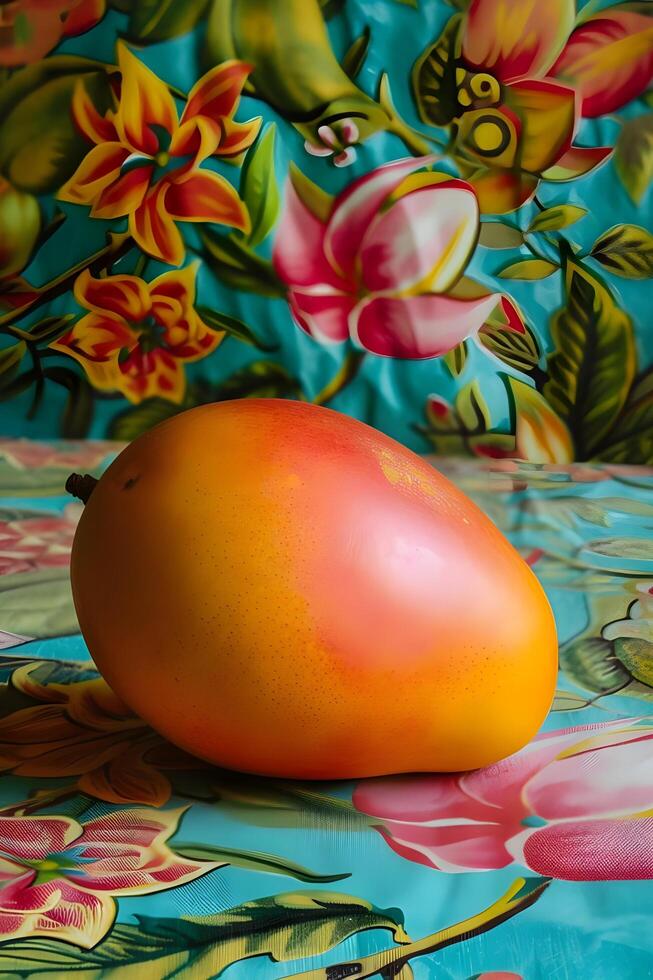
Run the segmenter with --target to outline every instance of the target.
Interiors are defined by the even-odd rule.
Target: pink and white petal
[[[398,160],[374,170],[354,182],[337,197],[324,237],[324,250],[329,262],[344,278],[350,279],[354,276],[356,258],[367,228],[383,203],[408,175],[432,163],[437,159],[436,154],[423,157]]]
[[[466,61],[480,70],[488,71],[502,82],[546,73],[561,50],[573,27],[576,13],[574,0],[547,0],[546,5],[539,0],[519,0],[513,4],[501,0],[472,0],[468,9],[463,36],[463,54]]]
[[[286,184],[285,203],[280,223],[275,238],[273,253],[274,268],[282,281],[292,287],[312,286],[318,283],[326,283],[337,289],[346,288],[347,283],[337,275],[326,259],[324,248],[325,224],[316,218],[301,200],[289,179]]]
[[[42,816],[0,817],[0,852],[5,855],[31,861],[46,860],[49,855],[62,851],[81,834],[81,828],[77,821],[61,816]]]
[[[350,294],[336,293],[326,287],[324,291],[314,291],[290,290],[288,297],[291,313],[300,327],[312,337],[322,343],[341,343],[349,338],[348,318],[356,303],[356,298]]]
[[[43,909],[35,909],[22,916],[25,924],[19,936],[42,936],[63,940],[85,948],[92,948],[105,936],[112,926],[116,912],[115,902],[107,895],[98,895],[83,891],[70,881],[62,878],[50,881],[38,887],[47,900]],[[0,914],[0,934],[2,931],[2,914]]]
[[[556,823],[535,831],[526,837],[523,843],[523,863],[539,874],[566,880],[581,881],[620,880],[640,880],[653,878],[653,816],[629,819],[573,821]]]
[[[575,179],[588,173],[608,158],[613,151],[612,147],[583,147],[572,145],[570,149],[559,158],[553,166],[543,171],[542,176],[545,180],[562,182]]]
[[[75,843],[80,846],[105,843],[123,845],[128,849],[136,849],[156,847],[177,831],[180,820],[187,808],[185,807],[165,810],[145,807],[112,811],[84,824],[80,838]]]
[[[452,826],[430,827],[387,824],[380,831],[392,849],[410,860],[448,872],[478,871],[504,868],[514,860],[505,847],[505,841],[514,834],[517,828],[500,825],[471,823]]]
[[[305,149],[310,155],[318,157],[327,157],[333,155],[333,150],[326,146],[322,145],[312,144],[309,140],[305,140],[304,147]]]
[[[372,292],[390,290],[399,292],[422,284],[424,291],[443,292],[456,280],[468,261],[477,239],[479,226],[478,202],[471,186],[462,181],[451,181],[414,191],[400,198],[386,211],[376,217],[363,238],[360,253],[363,283]]]
[[[495,294],[473,300],[461,300],[441,295],[428,294],[410,297],[374,297],[358,304],[350,319],[351,337],[363,348],[382,356],[412,359],[422,359],[440,356],[451,350],[465,339],[476,334],[500,298]]]
[[[352,796],[352,802],[358,810],[371,816],[378,817],[385,822],[393,821],[422,824],[438,820],[453,821],[460,818],[483,822],[496,820],[496,808],[471,797],[461,789],[460,776],[444,775],[402,776],[372,778],[358,782]]]
[[[524,789],[525,802],[534,813],[548,820],[628,814],[653,808],[653,731],[647,729],[638,738],[633,730],[630,740],[622,741],[615,739],[614,743],[591,748],[577,754],[557,759],[530,779]]]
[[[573,33],[550,73],[572,85],[580,96],[582,116],[593,117],[613,112],[641,94],[653,80],[653,21],[649,15],[625,8],[625,3],[604,10],[582,23]]]

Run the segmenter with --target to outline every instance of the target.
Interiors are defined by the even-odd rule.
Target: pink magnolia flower
[[[413,174],[435,158],[403,159],[375,169],[350,185],[327,206],[306,190],[306,181],[289,181],[285,209],[272,256],[278,276],[288,285],[288,301],[295,322],[311,336],[322,342],[341,342],[350,338],[363,348],[380,355],[416,359],[440,356],[477,332],[496,307],[511,328],[524,331],[518,312],[509,300],[461,277],[478,240],[479,212],[476,196],[470,184],[438,173]]]
[[[0,521],[0,575],[27,572],[43,568],[69,565],[71,548],[76,526],[82,508],[75,504],[69,504],[61,515],[28,517],[20,520],[8,521]]]
[[[115,811],[81,824],[71,818],[53,815],[0,817],[0,939],[34,936],[46,936],[65,940],[86,948],[96,945],[111,927],[117,910],[112,896],[142,894],[166,889],[196,878],[221,865],[214,862],[198,862],[178,857],[165,842],[176,830],[183,810],[160,810],[140,808]]]
[[[653,727],[642,727],[629,720],[573,728],[541,735],[522,751],[490,767],[462,774],[382,778],[359,782],[352,799],[359,810],[379,819],[379,830],[393,850],[405,858],[447,872],[499,869],[516,862],[542,875],[571,880],[616,880],[653,878]]]
[[[68,470],[79,469],[90,469],[99,465],[110,453],[118,451],[121,447],[120,443],[99,440],[67,441],[47,443],[28,439],[20,439],[0,438],[0,458],[5,458],[15,469],[31,469],[43,467],[56,467]]]

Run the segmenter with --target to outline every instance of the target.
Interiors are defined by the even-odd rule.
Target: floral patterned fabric
[[[69,550],[79,510],[62,491],[70,467],[98,473],[121,446],[105,442],[0,441],[0,975],[97,976],[130,969],[138,976],[228,976],[234,980],[369,977],[518,980],[641,979],[649,974],[653,948],[648,912],[653,898],[653,555],[653,468],[614,464],[535,464],[509,460],[433,459],[436,465],[477,501],[507,535],[540,578],[552,604],[559,629],[561,670],[555,702],[541,732],[524,750],[490,768],[464,774],[414,775],[326,784],[260,779],[217,770],[167,743],[126,707],[99,677],[77,630],[68,577]],[[134,295],[134,307],[156,293]]]
[[[557,464],[578,461],[653,463],[653,335],[647,301],[653,269],[651,182],[653,175],[653,15],[649,0],[143,0],[13,0],[0,6],[0,393],[4,435],[130,438],[178,411],[208,401],[256,395],[300,398],[331,405],[379,427],[417,450]]]

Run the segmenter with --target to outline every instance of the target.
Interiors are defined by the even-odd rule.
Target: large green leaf
[[[221,331],[234,338],[242,341],[264,351],[271,351],[276,349],[274,345],[268,345],[261,341],[245,323],[237,318],[211,309],[205,306],[196,306],[196,311],[206,324],[216,331]]]
[[[574,437],[577,458],[585,459],[594,451],[614,425],[624,406],[636,370],[636,358],[632,322],[630,318],[618,305],[602,282],[568,254],[565,265],[566,305],[552,317],[551,326],[554,350],[548,359],[549,378],[544,387],[545,398],[567,424]]]
[[[10,632],[39,639],[76,633],[79,629],[73,604],[68,566],[64,566],[0,576],[0,627]]]
[[[477,335],[478,342],[487,350],[506,364],[524,373],[529,373],[538,367],[540,352],[537,340],[533,332],[525,324],[523,333],[489,323],[485,323]]]
[[[479,433],[486,432],[491,426],[490,410],[482,393],[478,380],[474,380],[463,387],[456,396],[455,403],[455,410],[467,433]]]
[[[127,32],[128,39],[141,44],[155,43],[185,34],[193,29],[206,10],[209,0],[146,0],[130,0],[122,5],[122,9],[130,14]]]
[[[614,642],[615,655],[623,666],[636,680],[645,685],[653,688],[653,630],[651,633],[652,639],[649,641],[640,637],[618,637]]]
[[[52,193],[70,177],[83,157],[91,148],[89,141],[80,134],[73,121],[71,113],[71,101],[76,84],[81,80],[99,112],[104,112],[111,104],[109,81],[103,66],[91,60],[69,55],[56,55],[21,69],[0,87],[0,172],[18,188],[38,194]]]
[[[15,376],[19,368],[22,359],[27,349],[26,345],[24,341],[20,341],[7,347],[0,349],[0,387],[6,386]]]
[[[600,637],[584,637],[573,640],[560,649],[560,666],[565,675],[580,687],[598,693],[606,692],[620,687],[628,683],[630,676],[629,672],[615,659],[613,646],[611,642]]]
[[[615,168],[627,192],[635,204],[640,204],[653,179],[653,113],[648,113],[629,120],[623,124],[615,145],[614,162]]]
[[[456,378],[460,376],[464,370],[467,359],[467,347],[464,341],[443,356],[442,360],[452,377]]]
[[[281,397],[297,397],[300,393],[299,383],[281,364],[271,361],[258,361],[249,364],[216,386],[214,393],[214,400],[222,400],[246,397],[276,398]]]
[[[610,442],[601,449],[601,459],[612,462],[629,462],[635,464],[653,464],[653,369],[649,369],[633,384],[625,406],[610,434]]]
[[[653,235],[646,229],[636,225],[620,224],[608,230],[595,241],[591,251],[592,256],[612,273],[631,279],[645,279],[653,277]]]
[[[273,227],[279,214],[280,204],[278,185],[275,172],[274,153],[276,126],[272,124],[266,128],[246,157],[241,174],[240,194],[246,205],[251,219],[251,230],[248,237],[249,246],[256,246],[265,239]]]
[[[500,269],[498,276],[503,279],[526,280],[530,281],[539,280],[547,277],[554,273],[559,267],[549,260],[538,258],[527,258],[507,265]]]
[[[187,403],[178,405],[161,398],[150,398],[137,405],[127,409],[112,419],[109,428],[109,437],[117,440],[130,442],[144,432],[161,422],[179,413],[184,407],[188,408],[193,406]]]
[[[244,869],[289,876],[308,883],[326,883],[342,880],[350,877],[350,873],[340,874],[320,874],[290,860],[279,856],[262,852],[221,847],[205,844],[180,843],[175,841],[175,853],[192,860],[221,862]]]
[[[501,221],[483,221],[480,227],[479,244],[490,249],[506,249],[518,247],[523,244],[524,237],[523,233],[519,228]]]
[[[535,216],[528,226],[527,233],[555,231],[567,227],[579,220],[587,214],[587,210],[581,207],[570,205],[557,205],[546,209]]]
[[[106,939],[91,950],[81,950],[67,943],[50,939],[30,939],[4,943],[0,948],[0,974],[5,975],[72,975],[80,972],[86,980],[98,980],[110,970],[116,974],[131,967],[133,974],[156,980],[181,975],[181,971],[188,970],[196,977],[218,977],[230,964],[254,957],[265,957],[274,962],[285,962],[319,955],[360,932],[371,929],[388,929],[397,943],[408,942],[400,913],[396,909],[382,910],[361,899],[337,893],[312,891],[287,893],[248,902],[212,916],[167,918],[137,915],[138,925],[117,923]]]
[[[419,115],[423,122],[441,127],[449,124],[461,110],[457,100],[458,88],[456,77],[456,68],[461,49],[462,19],[461,15],[454,15],[449,20],[439,38],[434,43],[430,43],[414,64],[411,75],[413,92]]]
[[[207,265],[219,280],[233,288],[271,297],[284,297],[287,289],[278,278],[271,263],[259,256],[234,234],[226,235],[215,233],[207,228],[201,228],[200,235],[204,249],[203,257]]]

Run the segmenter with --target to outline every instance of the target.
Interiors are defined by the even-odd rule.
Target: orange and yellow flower
[[[89,311],[65,334],[51,344],[52,349],[70,355],[82,365],[92,385],[99,390],[120,392],[134,404],[154,395],[178,404],[183,400],[186,383],[183,364],[203,359],[216,348],[224,336],[223,332],[214,331],[203,322],[194,308],[197,262],[181,270],[168,272],[149,283],[134,275],[114,275],[97,280],[85,269],[75,281],[74,294],[79,304]]]
[[[182,264],[186,250],[176,222],[212,222],[248,231],[250,223],[246,207],[231,184],[221,175],[199,167],[210,155],[236,160],[254,141],[260,127],[260,117],[241,124],[233,119],[245,81],[252,67],[239,61],[228,61],[210,70],[192,87],[180,120],[174,100],[166,84],[144,65],[121,43],[117,44],[121,83],[118,108],[100,116],[81,82],[76,88],[73,100],[73,116],[82,133],[95,144],[58,195],[61,200],[91,206],[91,217],[111,219],[128,215],[130,233],[143,251],[172,265]]]

